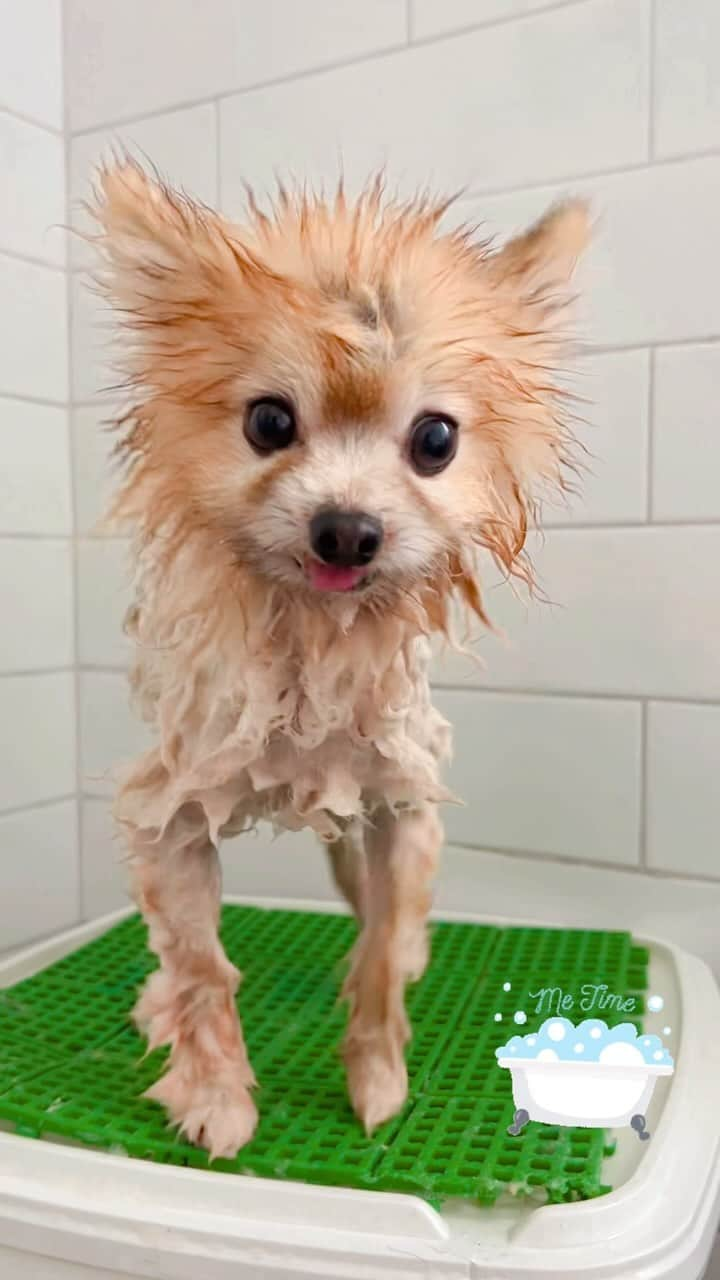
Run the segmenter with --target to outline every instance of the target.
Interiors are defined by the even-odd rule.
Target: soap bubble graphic
[[[662,996],[654,994],[648,998],[647,1005],[648,1010],[654,1013],[663,1011],[664,1005],[664,1000]]]
[[[520,1010],[515,1012],[514,1017],[514,1022],[521,1025],[527,1022],[527,1015],[524,1011]]]
[[[502,1020],[502,1014],[498,1012],[499,1013],[495,1013],[494,1017],[494,1021],[497,1022],[501,1022]]]
[[[668,1036],[672,1033],[672,1029],[670,1026],[666,1026],[664,1027],[663,1028],[663,1034]]]
[[[508,993],[511,989],[511,983],[507,980],[503,985],[503,991]]]
[[[537,1032],[530,1036],[514,1035],[506,1044],[495,1051],[498,1059],[511,1055],[521,1059],[537,1059],[541,1061],[587,1061],[619,1066],[647,1064],[653,1066],[673,1066],[673,1059],[658,1035],[639,1035],[634,1025],[626,1022],[610,1028],[601,1019],[587,1019],[576,1026],[566,1018],[552,1017],[545,1020]]]

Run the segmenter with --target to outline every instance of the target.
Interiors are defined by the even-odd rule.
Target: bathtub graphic
[[[626,1022],[610,1029],[601,1019],[589,1019],[577,1025],[565,1018],[551,1017],[546,1020],[537,1032],[513,1037],[495,1052],[499,1066],[510,1070],[516,1112],[508,1132],[517,1135],[530,1119],[565,1126],[596,1127],[618,1127],[631,1125],[643,1141],[650,1137],[646,1128],[645,1115],[658,1077],[672,1075],[674,1068],[673,1060],[659,1036],[638,1033],[633,1024]]]

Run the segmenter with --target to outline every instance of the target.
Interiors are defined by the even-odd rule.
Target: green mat
[[[608,1190],[602,1179],[602,1157],[609,1152],[604,1131],[531,1124],[516,1138],[506,1135],[513,1113],[510,1073],[498,1067],[493,1051],[517,1030],[512,1015],[520,1008],[529,1014],[523,1032],[537,1028],[545,1014],[534,1015],[528,992],[555,985],[578,996],[583,982],[606,982],[612,991],[637,997],[636,1008],[642,1013],[649,955],[626,934],[437,923],[432,928],[432,959],[426,975],[406,993],[415,1035],[407,1051],[411,1095],[401,1114],[367,1138],[349,1108],[338,1050],[347,1016],[337,994],[357,926],[346,916],[224,906],[221,933],[229,956],[245,972],[238,997],[248,1049],[259,1083],[256,1095],[262,1117],[256,1135],[235,1159],[212,1162],[168,1127],[162,1108],[140,1096],[162,1071],[163,1049],[143,1058],[144,1044],[128,1020],[138,986],[156,962],[146,948],[146,928],[136,915],[35,976],[0,992],[0,1119],[28,1136],[57,1135],[92,1146],[161,1162],[316,1183],[420,1193],[434,1203],[456,1195],[489,1204],[505,1191],[559,1201],[597,1196]]]

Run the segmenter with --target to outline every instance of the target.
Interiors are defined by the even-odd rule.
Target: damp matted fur
[[[448,201],[388,199],[379,179],[352,201],[340,185],[333,199],[282,189],[266,212],[251,197],[241,226],[174,192],[130,161],[100,174],[94,210],[103,262],[99,283],[116,309],[123,340],[122,370],[132,405],[118,423],[125,478],[111,515],[135,533],[136,592],[127,625],[137,647],[131,682],[143,715],[155,728],[155,745],[128,771],[116,807],[138,864],[139,891],[164,967],[162,1017],[146,992],[146,1021],[160,1020],[174,1049],[174,1064],[159,1094],[186,1131],[218,1152],[239,1144],[246,1127],[198,1119],[197,1091],[208,1089],[201,1068],[233,1056],[215,1023],[198,1048],[198,1021],[179,1015],[189,990],[202,1003],[183,957],[181,922],[194,921],[189,948],[206,953],[208,991],[230,981],[212,941],[212,912],[200,923],[186,893],[198,891],[198,854],[263,817],[288,828],[312,827],[330,845],[366,824],[385,829],[392,847],[400,815],[424,815],[449,796],[439,774],[449,751],[449,726],[431,705],[428,681],[429,640],[434,632],[450,635],[453,597],[486,621],[474,553],[485,547],[508,575],[531,576],[523,552],[527,529],[543,492],[564,487],[572,444],[556,375],[568,346],[569,277],[587,234],[587,210],[578,202],[560,206],[498,253],[469,228],[443,229]],[[305,571],[311,517],[327,504],[372,513],[385,530],[382,545],[360,590],[339,594],[314,591]],[[408,432],[420,413],[447,414],[459,425],[457,455],[440,475],[417,475],[408,454]],[[298,436],[289,448],[260,457],[242,430],[248,405],[269,394],[294,405]],[[357,1019],[348,1061],[362,1060],[350,1093],[366,1124],[388,1110],[368,1093],[402,1094],[359,1051]],[[391,1016],[395,1075],[406,1026],[396,1006]],[[406,978],[422,949],[415,939],[395,949],[416,958],[397,969]],[[176,899],[163,882],[162,858],[168,875],[177,875]],[[439,844],[435,817],[419,826]],[[355,1009],[364,984],[355,957]],[[374,909],[363,888],[366,925]],[[424,920],[425,893],[414,903]]]
[[[133,524],[138,548],[138,589],[129,624],[138,647],[133,683],[145,716],[159,728],[159,745],[128,784],[121,810],[140,805],[149,825],[163,825],[182,802],[195,797],[206,806],[213,833],[263,814],[293,827],[310,823],[325,837],[338,835],[338,820],[365,813],[368,792],[395,802],[444,799],[434,762],[447,751],[447,731],[427,700],[425,636],[449,628],[453,592],[484,618],[473,553],[477,545],[488,547],[506,572],[529,575],[522,548],[537,493],[563,483],[571,442],[554,373],[567,345],[567,277],[586,234],[586,210],[576,203],[553,210],[537,227],[496,255],[466,229],[440,231],[446,201],[386,202],[378,179],[352,204],[340,187],[333,201],[282,190],[268,214],[250,197],[248,225],[238,227],[154,181],[130,162],[100,176],[99,215],[108,268],[101,278],[129,339],[122,365],[137,402],[120,423],[128,475],[112,514]],[[327,500],[376,511],[391,531],[377,579],[360,597],[320,599],[307,591],[295,559],[306,550],[308,518]],[[258,460],[241,434],[246,400],[269,390],[292,396],[304,425],[303,446]],[[452,412],[461,425],[459,453],[445,474],[425,480],[413,475],[401,448],[410,421],[425,406]]]

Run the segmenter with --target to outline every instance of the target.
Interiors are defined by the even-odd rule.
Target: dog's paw
[[[348,1091],[353,1108],[369,1136],[380,1125],[398,1113],[406,1101],[408,1088],[407,1068],[401,1053],[388,1053],[387,1046],[367,1042],[361,1046],[345,1049]]]
[[[257,1124],[258,1113],[248,1088],[235,1078],[209,1082],[188,1081],[178,1067],[173,1067],[146,1092],[145,1096],[162,1104],[166,1109],[172,1121],[189,1141],[208,1150],[211,1158],[232,1158],[252,1137]]]

